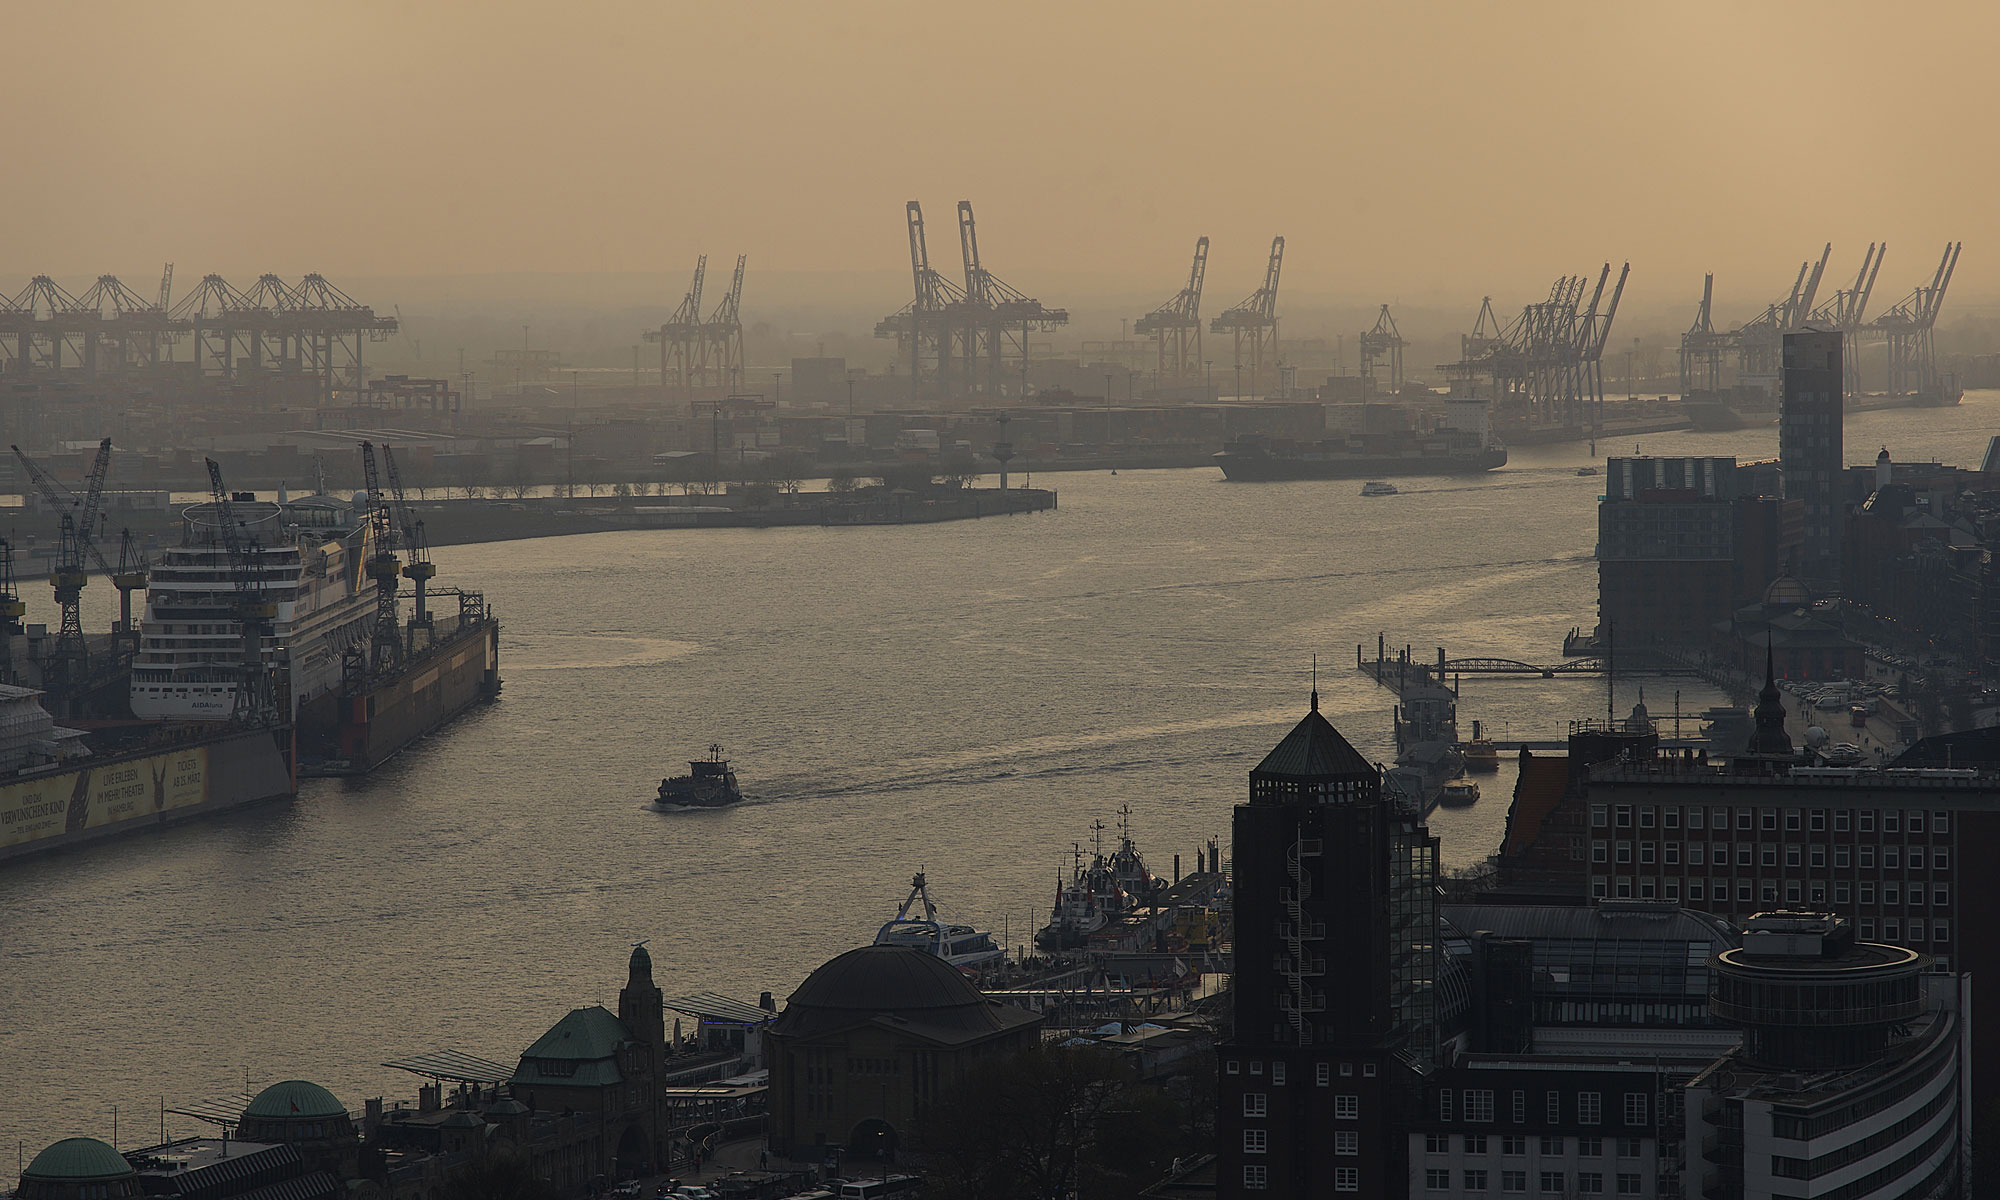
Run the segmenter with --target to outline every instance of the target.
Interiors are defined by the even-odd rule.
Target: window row
[[[1782,826],[1785,831],[1897,833],[1949,835],[1951,828],[1950,810],[1893,809],[1757,808],[1738,806],[1640,806],[1597,803],[1591,806],[1591,824],[1597,828],[1652,828],[1702,830],[1777,831]]]
[[[1539,1193],[1546,1196],[1607,1195],[1607,1180],[1602,1172],[1581,1172],[1576,1174],[1574,1191],[1569,1190],[1567,1173],[1559,1171],[1542,1171],[1538,1176]],[[1639,1173],[1616,1173],[1611,1182],[1618,1195],[1634,1196],[1644,1194],[1643,1175]],[[1491,1173],[1484,1169],[1466,1169],[1461,1172],[1461,1190],[1474,1193],[1488,1191]],[[1528,1173],[1524,1171],[1502,1171],[1498,1173],[1501,1193],[1522,1194],[1528,1191]],[[1425,1188],[1434,1192],[1452,1189],[1451,1171],[1447,1169],[1425,1169]]]
[[[1877,870],[1884,870],[1950,870],[1950,849],[1941,847],[1927,853],[1924,847],[1881,846],[1878,857],[1877,846],[1829,846],[1814,844],[1699,843],[1592,840],[1591,862],[1601,864],[1680,865],[1726,867],[1733,863],[1736,868],[1824,868]]]
[[[1435,1093],[1436,1111],[1440,1121],[1449,1123],[1459,1119],[1469,1122],[1488,1123],[1494,1121],[1494,1092],[1490,1089],[1461,1089],[1440,1088]],[[1593,1091],[1580,1091],[1574,1094],[1573,1106],[1574,1118],[1579,1124],[1592,1125],[1604,1123],[1603,1094]],[[1640,1127],[1650,1124],[1649,1094],[1628,1092],[1623,1095],[1622,1120],[1626,1126]],[[1559,1091],[1547,1091],[1544,1096],[1545,1119],[1554,1124],[1565,1120],[1564,1095]],[[1525,1119],[1525,1092],[1513,1092],[1513,1120],[1520,1121]],[[1544,1138],[1544,1144],[1557,1143],[1557,1149],[1549,1152],[1560,1153],[1561,1138]],[[1462,1105],[1462,1117],[1454,1117],[1454,1105]],[[1504,1140],[1511,1144],[1517,1140],[1511,1137]],[[1509,1148],[1506,1153],[1520,1153]]]

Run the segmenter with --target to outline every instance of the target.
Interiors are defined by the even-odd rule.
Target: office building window
[[[1604,1193],[1602,1173],[1590,1172],[1580,1172],[1577,1177],[1577,1193],[1583,1195],[1596,1195]]]
[[[1491,1123],[1494,1119],[1494,1092],[1489,1089],[1467,1089],[1464,1094],[1464,1120],[1473,1123]]]
[[[1809,829],[1813,831],[1824,831],[1826,827],[1826,810],[1820,809],[1815,809],[1810,811],[1809,820]]]
[[[1622,1173],[1617,1174],[1617,1194],[1635,1196],[1643,1194],[1642,1176],[1637,1173]]]
[[[1863,905],[1872,905],[1875,901],[1875,886],[1871,883],[1861,883],[1859,887],[1859,903]]]
[[[1882,889],[1882,896],[1884,905],[1894,905],[1900,903],[1900,889],[1898,884],[1883,884]]]
[[[1921,871],[1924,867],[1924,851],[1920,848],[1913,848],[1908,851],[1908,868],[1913,871]]]
[[[1760,890],[1761,902],[1765,904],[1775,903],[1777,889],[1775,883],[1766,882],[1761,885]]]
[[[1337,1167],[1334,1172],[1335,1178],[1335,1191],[1340,1192],[1359,1192],[1359,1172],[1357,1167]]]
[[[1484,1169],[1468,1169],[1463,1172],[1463,1187],[1466,1192],[1485,1192],[1488,1187],[1488,1172]]]
[[[1656,810],[1650,806],[1640,808],[1640,828],[1655,828]]]
[[[1698,866],[1705,865],[1705,847],[1699,843],[1689,844],[1687,861],[1689,865]]]
[[[1522,1090],[1514,1090],[1512,1094],[1512,1120],[1517,1124],[1526,1121],[1526,1093]]]
[[[1336,1095],[1334,1099],[1335,1117],[1342,1120],[1353,1120],[1358,1119],[1358,1097],[1351,1094]]]
[[[1907,829],[1910,834],[1920,834],[1924,832],[1924,826],[1925,814],[1921,811],[1914,811],[1907,814]]]
[[[1884,810],[1881,817],[1881,830],[1886,834],[1900,832],[1900,814],[1893,810]]]
[[[1763,867],[1769,868],[1777,866],[1777,847],[1768,845],[1760,848],[1760,862]]]
[[[1920,919],[1911,919],[1908,923],[1907,937],[1910,942],[1920,942],[1925,940],[1925,922]]]
[[[1526,1154],[1526,1137],[1519,1135],[1502,1135],[1502,1153],[1506,1156],[1522,1156]]]
[[[1826,847],[1819,845],[1813,845],[1810,849],[1809,863],[1812,867],[1821,868],[1826,865]]]
[[[1739,904],[1748,904],[1751,899],[1751,884],[1747,881],[1739,881],[1736,887],[1736,899]]]
[[[1939,835],[1948,834],[1950,830],[1949,817],[1949,812],[1944,810],[1937,810],[1932,813],[1932,832]]]
[[[1351,1077],[1354,1072],[1352,1063],[1344,1062],[1340,1064],[1340,1075],[1343,1077]],[[1369,1073],[1372,1074],[1372,1067]]]
[[[1593,804],[1591,808],[1591,826],[1602,829],[1608,825],[1607,812],[1606,806],[1601,804]]]
[[[1668,806],[1663,811],[1663,823],[1665,828],[1676,829],[1680,827],[1680,808],[1676,806]]]
[[[1425,1149],[1427,1154],[1441,1154],[1448,1153],[1450,1149],[1450,1135],[1442,1133],[1427,1133],[1425,1137]]]
[[[1851,848],[1846,846],[1836,846],[1834,850],[1834,864],[1836,868],[1847,868],[1851,866]]]
[[[1688,885],[1688,900],[1693,901],[1701,901],[1705,899],[1705,886],[1702,880],[1689,880]]]
[[[1885,919],[1882,924],[1883,934],[1883,941],[1893,943],[1900,940],[1900,925],[1898,920],[1892,919]]]
[[[1465,1154],[1472,1155],[1476,1154],[1481,1155],[1487,1153],[1487,1134],[1466,1134],[1463,1139],[1463,1149]]]
[[[1626,1093],[1624,1099],[1624,1123],[1628,1126],[1645,1126],[1648,1122],[1648,1096],[1644,1093]]]
[[[1621,805],[1615,807],[1615,823],[1617,827],[1623,828],[1630,827],[1632,823],[1632,808],[1628,805]]]
[[[1678,881],[1669,879],[1664,885],[1664,900],[1679,901],[1680,885]]]
[[[1450,1089],[1441,1089],[1438,1095],[1439,1120],[1448,1123],[1453,1121],[1454,1103],[1455,1093]]]
[[[1898,848],[1891,846],[1885,846],[1882,850],[1882,865],[1884,870],[1894,870],[1900,866]]]
[[[1737,810],[1735,825],[1736,829],[1743,831],[1751,831],[1753,824],[1753,810],[1746,808]]]
[[[1857,828],[1859,832],[1874,832],[1874,811],[1870,809],[1863,809],[1858,812]]]
[[[1264,1190],[1267,1186],[1268,1175],[1266,1166],[1261,1165],[1246,1165],[1243,1169],[1243,1185],[1248,1190]]]
[[[1362,1074],[1364,1078],[1371,1078],[1375,1077],[1377,1070],[1376,1065],[1371,1062],[1369,1063],[1364,1063],[1362,1067]]]
[[[1785,848],[1785,866],[1795,868],[1802,864],[1802,847],[1797,844],[1788,844]]]
[[[1761,828],[1765,831],[1775,831],[1777,827],[1777,814],[1775,810],[1766,808],[1761,812]]]
[[[1801,813],[1797,810],[1788,810],[1785,814],[1785,830],[1790,831],[1798,831],[1801,826]]]
[[[1622,864],[1629,864],[1632,860],[1632,848],[1630,843],[1622,841],[1616,845],[1616,862]]]
[[[1501,1171],[1502,1189],[1503,1193],[1525,1193],[1527,1189],[1527,1173],[1523,1171],[1510,1171]]]
[[[1227,1060],[1225,1066],[1225,1073],[1231,1075],[1235,1075],[1240,1073],[1240,1064],[1238,1060]]]
[[[1875,922],[1870,919],[1864,919],[1859,922],[1859,939],[1865,941],[1872,941],[1875,937]]]
[[[1749,868],[1752,864],[1752,847],[1748,844],[1738,844],[1736,848],[1736,866],[1740,868]]]
[[[1786,882],[1786,898],[1788,903],[1795,903],[1801,900],[1801,885],[1797,880]]]
[[[1949,869],[1949,852],[1947,848],[1940,847],[1935,849],[1932,855],[1932,869],[1936,871],[1944,871]]]
[[[1578,1142],[1578,1153],[1580,1157],[1601,1157],[1603,1152],[1603,1139],[1599,1137],[1579,1137]]]
[[[1317,1086],[1329,1086],[1331,1070],[1328,1063],[1318,1063],[1315,1070],[1315,1081]]]
[[[1579,1092],[1577,1098],[1578,1122],[1586,1125],[1596,1125],[1601,1123],[1601,1094],[1596,1092]]]
[[[1358,1132],[1353,1130],[1336,1130],[1335,1135],[1335,1154],[1342,1156],[1358,1156]]]
[[[1591,862],[1600,864],[1608,862],[1608,843],[1602,840],[1593,840],[1591,850]]]
[[[1565,1173],[1561,1171],[1545,1171],[1540,1171],[1540,1192],[1545,1195],[1561,1195],[1565,1189]]]
[[[1835,904],[1840,905],[1850,904],[1852,889],[1848,883],[1837,883],[1834,887]]]
[[[1850,814],[1846,811],[1841,810],[1833,812],[1834,831],[1845,832],[1850,829]]]
[[[1642,1152],[1642,1139],[1630,1137],[1621,1137],[1617,1139],[1618,1156],[1625,1158],[1635,1158],[1640,1156]]]
[[[1265,1092],[1244,1093],[1243,1100],[1243,1115],[1250,1117],[1264,1117],[1267,1113],[1267,1101]]]
[[[1427,1190],[1448,1190],[1450,1186],[1450,1178],[1451,1172],[1447,1169],[1426,1169],[1425,1176],[1425,1186]]]
[[[1539,1140],[1539,1147],[1541,1155],[1559,1157],[1564,1153],[1564,1139],[1559,1136],[1542,1135]]]
[[[1669,842],[1662,845],[1663,863],[1670,865],[1678,865],[1680,861],[1681,844],[1676,842]]]
[[[1262,1154],[1267,1152],[1268,1138],[1267,1131],[1260,1129],[1244,1129],[1243,1134],[1243,1152],[1247,1154]]]

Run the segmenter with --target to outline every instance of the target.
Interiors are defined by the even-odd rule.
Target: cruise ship
[[[353,505],[337,498],[315,495],[277,503],[244,497],[230,503],[240,538],[251,545],[257,578],[277,609],[272,633],[263,646],[264,661],[288,682],[288,714],[341,686],[344,654],[352,647],[367,647],[375,616],[375,602],[362,566],[374,550],[370,524],[355,520]],[[224,720],[232,716],[243,657],[241,627],[235,615],[235,585],[216,503],[200,503],[183,510],[183,544],[167,550],[151,572],[130,696],[133,713],[144,720]]]

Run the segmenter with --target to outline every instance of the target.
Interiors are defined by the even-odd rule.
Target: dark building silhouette
[[[1250,774],[1250,800],[1234,811],[1236,957],[1234,1034],[1220,1049],[1218,1192],[1225,1196],[1397,1195],[1406,1187],[1407,1156],[1399,1137],[1420,1098],[1419,1073],[1437,1056],[1437,845],[1417,812],[1383,790],[1380,774],[1320,715],[1316,691],[1309,712]]]
[[[1818,588],[1837,586],[1841,575],[1844,481],[1843,454],[1844,407],[1842,334],[1836,331],[1811,330],[1784,334],[1780,450],[1786,498],[1804,502],[1802,574]]]

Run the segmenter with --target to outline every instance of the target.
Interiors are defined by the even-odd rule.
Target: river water
[[[368,1095],[411,1096],[418,1081],[377,1065],[394,1056],[451,1046],[508,1063],[571,1006],[614,1002],[631,943],[647,938],[665,991],[786,996],[817,963],[869,939],[923,868],[946,915],[1024,942],[1077,843],[1129,805],[1134,836],[1158,873],[1227,830],[1250,768],[1304,710],[1316,653],[1323,710],[1367,756],[1388,759],[1391,696],[1353,671],[1355,645],[1386,631],[1392,645],[1554,662],[1568,628],[1593,622],[1596,478],[1573,474],[1589,455],[1582,444],[1517,449],[1508,468],[1477,480],[1400,480],[1401,496],[1362,499],[1354,482],[1226,485],[1214,469],[1043,475],[1062,495],[1057,514],[902,528],[626,532],[441,549],[439,581],[483,588],[503,619],[504,696],[362,782],[308,782],[298,800],[0,870],[0,1144],[35,1150],[62,1135],[89,1134],[141,1145],[159,1136],[159,1108],[295,1076],[323,1082],[355,1110]],[[2000,393],[1975,393],[1953,411],[1865,413],[1848,421],[1849,460],[1934,458],[1975,466],[2000,418]],[[1505,736],[1561,738],[1568,720],[1606,711],[1601,679],[1467,681],[1460,709]],[[736,763],[750,800],[726,812],[655,813],[646,804],[659,780],[716,740]],[[1436,815],[1447,867],[1477,864],[1498,842],[1513,781],[1506,766],[1475,807]],[[1641,436],[1645,453],[1772,456],[1776,431]],[[1716,702],[1699,684],[1654,679],[1645,698],[1656,715]],[[1630,708],[1638,685],[1619,681],[1618,712]]]

